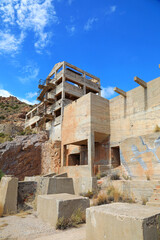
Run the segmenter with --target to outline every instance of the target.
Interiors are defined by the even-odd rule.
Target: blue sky
[[[12,94],[20,99],[35,104],[38,81],[40,78],[45,79],[51,70],[55,63],[65,60],[99,77],[103,88],[103,96],[110,98],[116,96],[113,91],[113,87],[117,86],[125,91],[127,91],[137,86],[133,79],[135,75],[146,81],[149,81],[160,76],[160,70],[158,66],[160,62],[160,1],[155,0],[72,0],[0,0],[0,95],[5,96]]]

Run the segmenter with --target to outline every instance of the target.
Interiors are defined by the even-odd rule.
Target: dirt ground
[[[0,218],[0,240],[64,240],[85,240],[85,224],[82,225],[78,228],[74,228],[62,231],[63,230],[57,230],[50,225],[44,222],[37,218],[36,213],[37,212],[33,212],[29,214],[23,212],[18,214],[10,216],[7,216]]]

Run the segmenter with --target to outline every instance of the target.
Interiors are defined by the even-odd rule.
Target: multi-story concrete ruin
[[[124,174],[133,178],[143,178],[149,175],[152,178],[158,178],[160,170],[160,134],[159,130],[160,124],[160,77],[153,80],[147,83],[136,76],[134,81],[140,85],[136,88],[127,92],[115,87],[115,91],[120,95],[112,99],[108,100],[100,96],[100,79],[66,62],[61,62],[56,64],[46,79],[44,84],[39,84],[40,92],[38,98],[41,102],[37,107],[27,114],[26,119],[26,127],[49,130],[50,140],[61,142],[61,163],[58,170],[60,173],[67,172],[70,177],[78,177],[76,176],[90,177],[94,176],[98,171],[106,171],[109,169],[118,167]]]

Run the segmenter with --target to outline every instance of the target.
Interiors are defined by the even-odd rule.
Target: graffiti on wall
[[[132,144],[130,150],[132,154],[130,155],[134,156],[129,159],[125,159],[122,152],[123,150],[124,149],[120,149],[120,156],[122,165],[127,173],[130,177],[133,177],[133,174],[130,168],[130,164],[132,163],[136,163],[139,164],[144,171],[147,171],[148,169],[147,165],[145,161],[145,158],[143,158],[143,155],[147,153],[151,153],[153,154],[155,159],[156,159],[157,163],[160,163],[160,160],[158,155],[157,154],[157,150],[160,146],[160,137],[157,138],[154,142],[154,146],[153,148],[146,144],[142,136],[139,137],[142,145],[145,146],[145,150],[141,151],[139,149],[137,145],[136,144]]]

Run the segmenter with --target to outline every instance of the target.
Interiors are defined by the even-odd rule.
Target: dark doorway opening
[[[80,153],[76,153],[78,154],[70,154],[68,157],[68,166],[71,166],[80,165]]]
[[[120,161],[120,150],[119,146],[115,146],[117,147],[111,147],[111,163],[113,168],[115,168],[119,166],[120,166],[121,162]]]

